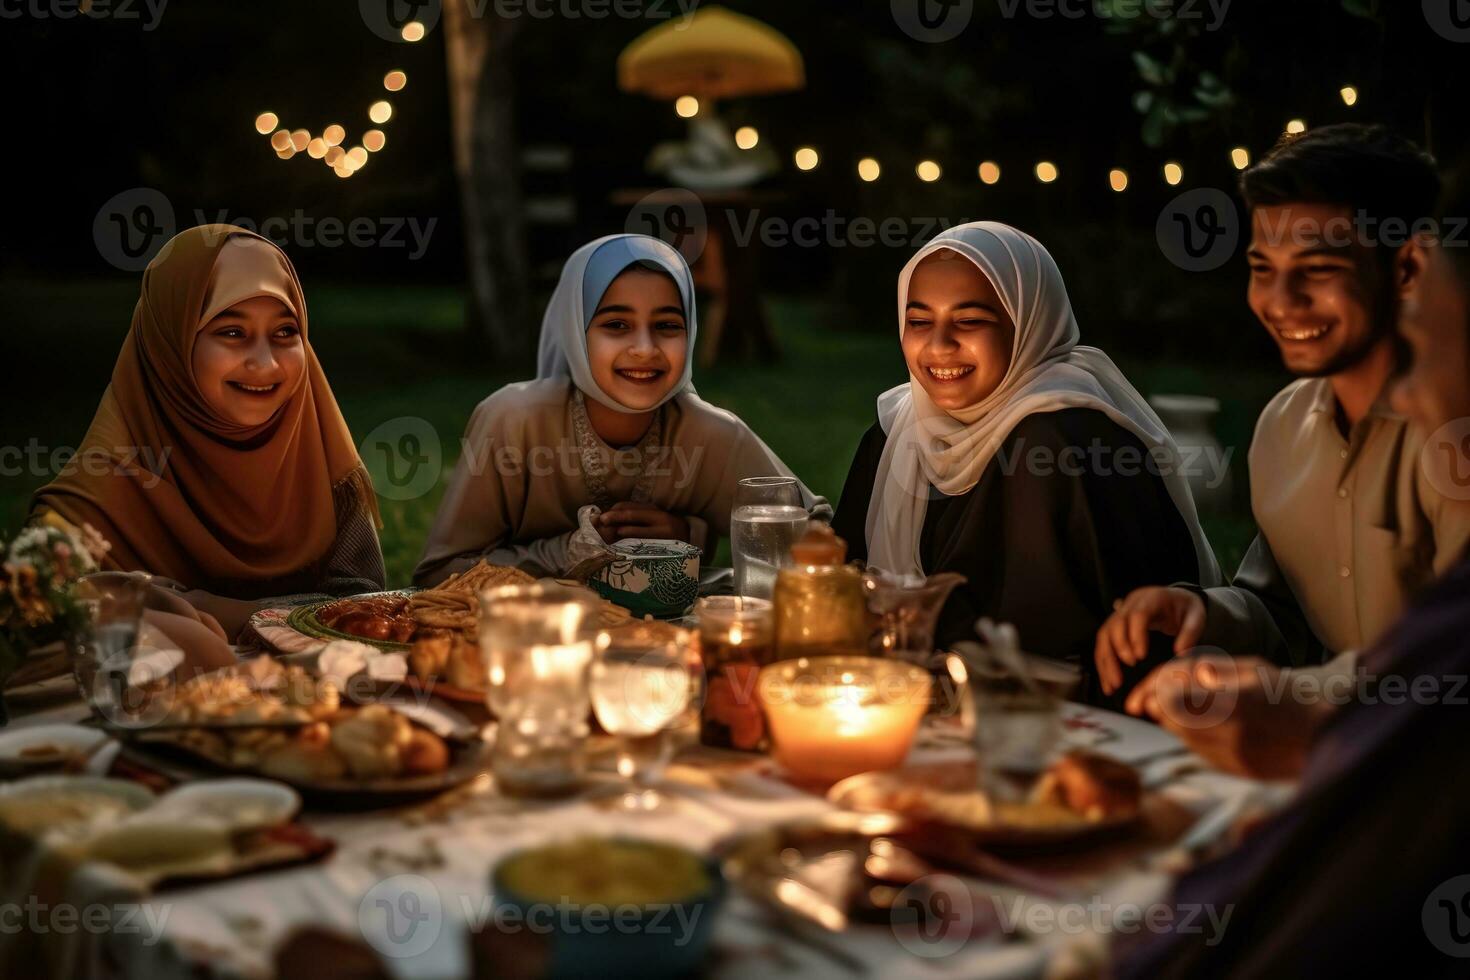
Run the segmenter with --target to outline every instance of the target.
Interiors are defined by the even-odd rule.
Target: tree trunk
[[[443,8],[454,152],[454,164],[461,191],[469,299],[466,311],[466,332],[471,343],[503,358],[521,359],[534,349],[535,334],[527,317],[528,264],[516,135],[514,131],[514,96],[509,56],[517,22],[493,16],[473,16],[470,0],[445,0]]]

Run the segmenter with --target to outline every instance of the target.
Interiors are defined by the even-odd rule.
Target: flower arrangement
[[[27,527],[7,544],[0,538],[0,660],[0,684],[22,665],[31,651],[67,637],[83,625],[87,612],[75,595],[77,582],[84,575],[97,571],[109,545],[95,529],[85,524],[80,528],[48,522]]]

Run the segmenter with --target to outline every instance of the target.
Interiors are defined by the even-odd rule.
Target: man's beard
[[[1335,354],[1321,366],[1308,370],[1294,370],[1293,374],[1301,378],[1326,378],[1330,375],[1338,375],[1364,362],[1388,336],[1394,336],[1394,321],[1391,316],[1376,320],[1376,326],[1358,342],[1342,349]],[[1400,353],[1398,359],[1402,363]]]

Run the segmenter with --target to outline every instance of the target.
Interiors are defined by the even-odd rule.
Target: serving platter
[[[472,742],[447,742],[451,757],[447,768],[433,774],[373,779],[338,779],[311,781],[271,775],[271,779],[294,788],[308,804],[320,809],[343,810],[369,810],[410,803],[456,788],[490,771],[493,744],[477,740]],[[122,757],[130,762],[147,767],[176,782],[186,782],[217,778],[223,774],[238,776],[254,775],[251,770],[232,768],[168,740],[148,738],[145,731],[123,742]]]
[[[848,811],[872,814],[888,813],[910,821],[962,834],[976,845],[1004,851],[1046,851],[1083,848],[1126,833],[1138,825],[1141,813],[1087,815],[1057,805],[1024,803],[986,807],[971,806],[969,796],[980,797],[974,763],[913,765],[899,769],[864,773],[843,780],[832,786],[827,795],[828,801]]]

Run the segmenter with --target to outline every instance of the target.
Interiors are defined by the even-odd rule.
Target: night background
[[[369,434],[402,417],[426,418],[440,436],[445,478],[472,406],[503,383],[528,377],[542,305],[568,252],[603,233],[645,230],[634,202],[675,182],[648,169],[650,150],[689,132],[671,100],[618,89],[618,55],[641,34],[684,16],[672,1],[599,7],[594,3],[503,4],[461,24],[460,41],[485,53],[457,136],[449,21],[433,4],[427,36],[413,44],[375,34],[373,3],[170,2],[156,19],[142,3],[110,16],[37,15],[29,3],[6,7],[0,31],[9,78],[6,139],[12,193],[0,237],[0,356],[8,380],[0,446],[76,446],[104,388],[137,295],[142,258],[119,249],[119,229],[161,199],[132,230],[176,230],[217,219],[257,227],[272,216],[296,222],[273,236],[293,259],[307,292],[311,337],[370,468],[379,466]],[[1127,0],[1062,3],[1079,17],[1060,16],[1052,3],[974,0],[949,9],[969,19],[951,40],[923,41],[904,29],[903,2],[731,2],[724,5],[780,31],[801,55],[805,84],[793,90],[723,99],[715,107],[731,131],[753,127],[775,170],[704,215],[717,232],[751,219],[776,233],[803,218],[828,222],[815,247],[769,239],[743,256],[742,299],[762,304],[774,351],[729,326],[720,349],[705,351],[694,380],[705,397],[740,414],[816,491],[835,499],[878,392],[904,378],[893,322],[895,276],[914,248],[945,226],[983,218],[1007,221],[1037,236],[1059,260],[1087,343],[1105,348],[1143,392],[1209,395],[1222,402],[1212,427],[1234,457],[1234,492],[1206,521],[1223,566],[1232,570],[1251,535],[1244,454],[1258,410],[1289,378],[1245,303],[1244,243],[1213,271],[1189,271],[1172,262],[1155,228],[1179,194],[1214,187],[1235,196],[1235,148],[1259,159],[1291,122],[1387,121],[1450,164],[1462,151],[1467,48],[1435,28],[1418,2],[1234,0],[1222,14],[1201,1],[1172,17],[1116,15],[1140,6]],[[346,126],[345,149],[377,127],[387,143],[346,178],[305,149],[281,160],[255,120],[268,111],[288,130]],[[406,585],[443,486],[415,499],[383,499],[390,586]],[[0,476],[0,527],[14,530],[48,473],[11,458]],[[498,298],[476,300],[470,240],[492,249]],[[323,221],[366,219],[370,242],[326,244]],[[858,242],[855,218],[900,229],[887,243]],[[374,128],[368,106],[390,100],[392,117]],[[407,73],[402,91],[384,91],[389,70]],[[817,166],[800,170],[793,155],[812,147]],[[859,178],[861,159],[878,161],[877,180]],[[999,182],[981,181],[981,162],[999,165]],[[1113,169],[1127,171],[1126,190],[1109,187]],[[939,167],[935,181],[916,174],[923,160]],[[1037,180],[1041,161],[1055,165],[1056,180]],[[457,173],[456,145],[472,164]]]

